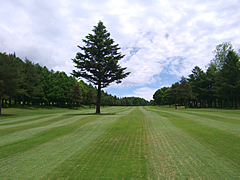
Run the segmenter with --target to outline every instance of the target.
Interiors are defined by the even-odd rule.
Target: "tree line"
[[[156,91],[153,96],[154,101],[153,103],[159,105],[174,104],[176,109],[178,105],[186,107],[199,107],[222,108],[233,108],[231,107],[237,108],[239,107],[240,97],[240,59],[239,55],[233,48],[232,44],[229,42],[224,42],[221,44],[217,45],[215,50],[213,51],[214,57],[209,64],[206,71],[202,70],[199,66],[195,66],[188,78],[182,77],[180,81],[175,83],[170,87],[164,87]]]
[[[34,64],[31,60],[26,59],[24,61],[17,57],[16,57],[15,53],[11,54],[1,53],[0,51],[0,115],[1,113],[1,107],[8,107],[14,105],[19,105],[23,106],[28,105],[47,106],[66,107],[77,107],[81,105],[87,105],[91,107],[96,105],[97,88],[90,83],[88,84],[81,80],[78,82],[75,77],[69,76],[64,72],[50,70],[45,66],[43,67],[38,64]],[[102,91],[101,95],[102,99],[101,104],[103,106],[112,106],[119,105],[123,106],[128,105],[147,105],[148,102],[144,99],[131,97],[119,98]]]

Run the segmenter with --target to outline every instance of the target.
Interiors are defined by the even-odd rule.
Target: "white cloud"
[[[138,87],[143,86],[147,88],[151,84],[164,84],[164,78],[158,79],[158,75],[162,73],[180,76],[182,75],[187,76],[195,65],[197,65],[204,69],[213,57],[212,51],[214,50],[215,46],[225,41],[231,41],[236,51],[240,48],[240,35],[239,33],[240,25],[239,21],[240,17],[240,4],[238,0],[228,1],[195,1],[185,0],[181,1],[155,0],[144,1],[144,0],[121,1],[109,0],[104,2],[95,0],[84,1],[50,0],[52,1],[22,0],[17,1],[11,0],[0,2],[0,41],[0,51],[10,53],[14,52],[23,59],[27,57],[34,62],[55,70],[65,71],[69,74],[73,68],[71,60],[79,50],[76,45],[83,45],[82,40],[93,28],[97,24],[99,20],[103,21],[115,42],[119,44],[122,49],[122,53],[126,55],[124,59],[120,62],[123,67],[127,67],[131,74],[117,87],[134,86]],[[137,91],[144,94],[145,91]],[[153,91],[150,89],[145,90]]]
[[[140,88],[139,88],[135,90],[134,90],[133,94],[126,95],[126,97],[138,97],[143,98],[149,101],[153,99],[153,95],[156,91],[157,90],[156,88],[142,87]]]

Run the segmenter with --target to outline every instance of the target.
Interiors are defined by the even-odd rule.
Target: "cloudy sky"
[[[23,59],[27,58],[32,61],[55,71],[64,71],[69,75],[72,71],[74,67],[71,59],[74,58],[79,49],[76,45],[84,45],[82,41],[88,33],[92,33],[93,28],[101,19],[112,37],[121,48],[121,52],[126,55],[120,62],[122,67],[126,67],[131,73],[120,85],[112,84],[104,90],[119,97],[130,96],[142,97],[148,100],[152,99],[153,93],[158,89],[164,86],[169,86],[178,81],[182,75],[188,76],[193,68],[197,65],[204,69],[213,57],[212,52],[219,43],[230,41],[236,51],[240,48],[240,0],[181,0],[177,1],[167,0],[0,0],[0,52],[10,53],[15,52],[17,56]]]

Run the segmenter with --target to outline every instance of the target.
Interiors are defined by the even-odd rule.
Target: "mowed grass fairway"
[[[169,178],[240,179],[240,110],[194,109],[179,109],[155,107],[110,107],[102,109],[102,115],[94,115],[94,109],[79,110],[57,109],[3,109],[3,114],[0,118],[0,178],[48,178],[52,179],[61,178],[148,178],[156,179]]]

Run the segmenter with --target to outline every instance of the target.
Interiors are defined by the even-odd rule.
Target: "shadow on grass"
[[[17,116],[15,114],[1,114],[0,117],[4,117]]]
[[[95,115],[101,115],[99,116],[104,115],[114,115],[117,113],[102,113],[98,114],[94,113],[81,113],[77,114],[64,114],[64,116],[74,116],[87,115],[92,115],[90,116]]]

